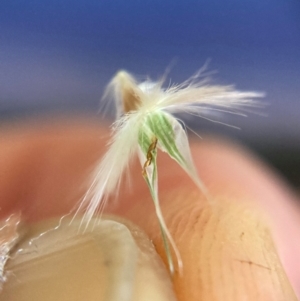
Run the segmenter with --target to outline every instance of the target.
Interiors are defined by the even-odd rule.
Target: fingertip
[[[160,178],[160,197],[166,222],[172,233],[183,258],[184,271],[189,275],[195,275],[204,269],[209,273],[217,273],[218,277],[228,277],[232,271],[230,269],[238,264],[234,260],[250,264],[252,268],[234,267],[237,276],[249,272],[257,263],[256,267],[263,266],[261,270],[268,264],[260,264],[261,260],[257,260],[255,250],[253,258],[248,259],[231,259],[231,264],[225,265],[226,273],[219,271],[222,266],[223,261],[229,261],[221,253],[217,254],[210,267],[205,266],[205,261],[210,255],[210,248],[202,246],[210,242],[221,248],[225,242],[220,245],[212,239],[218,235],[213,231],[213,227],[219,227],[219,232],[227,235],[219,225],[231,216],[232,221],[228,230],[240,227],[239,222],[244,219],[248,221],[246,212],[251,212],[251,222],[242,226],[246,229],[240,232],[257,235],[254,245],[258,249],[263,250],[268,262],[271,267],[266,269],[268,276],[268,292],[275,297],[281,295],[283,299],[294,300],[289,297],[294,295],[281,263],[281,259],[293,285],[297,292],[299,269],[294,266],[298,263],[290,264],[297,258],[296,250],[300,251],[298,239],[293,238],[293,242],[289,241],[291,233],[296,230],[299,223],[292,193],[279,176],[275,175],[264,163],[248,152],[227,142],[221,142],[214,139],[205,139],[204,143],[192,145],[192,151],[199,174],[216,201],[210,208],[204,199],[188,178],[183,172],[164,156],[158,164]],[[127,214],[128,217],[144,228],[153,240],[163,258],[165,257],[161,242],[159,229],[150,198],[142,194],[133,207]],[[259,286],[263,280],[259,272],[257,277],[247,280],[253,282],[257,289],[256,294],[262,293]],[[241,258],[249,251],[249,247],[241,243],[237,248],[240,252]],[[277,290],[271,285],[276,277],[280,277],[285,280],[277,285],[282,288]],[[193,253],[194,249],[200,250],[200,255],[204,254],[200,263],[196,264],[199,253]],[[177,284],[179,293],[184,290],[179,284],[184,282],[181,278]],[[206,225],[207,219],[216,219],[216,224],[209,222],[210,226]],[[261,244],[265,238],[269,241],[268,246]],[[188,247],[192,241],[196,243],[196,247]],[[202,282],[203,287],[207,287],[210,283]],[[187,288],[189,282],[196,284],[191,278],[187,282]],[[232,283],[239,281],[231,276]],[[217,285],[228,286],[224,281]],[[277,259],[269,262],[269,257]],[[244,206],[248,209],[236,209]],[[245,292],[245,286],[239,293]],[[276,253],[279,249],[280,259]],[[237,232],[235,240],[239,240]],[[190,264],[192,270],[188,269]],[[202,222],[198,223],[199,218]]]
[[[261,159],[242,146],[218,139],[207,138],[203,144],[195,144],[193,147],[194,158],[200,174],[204,174],[206,186],[217,196],[221,196],[236,199],[243,203],[254,204],[262,210],[267,218],[280,258],[293,285],[298,295],[300,296],[300,264],[297,259],[300,252],[300,240],[299,236],[300,222],[300,212],[299,199],[281,176]]]

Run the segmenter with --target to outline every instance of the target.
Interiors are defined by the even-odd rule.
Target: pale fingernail
[[[0,295],[0,300],[13,301],[17,300],[28,301],[41,300],[45,301],[86,300],[92,301],[106,300],[110,301],[129,300],[176,300],[170,278],[161,260],[154,250],[153,246],[144,233],[134,226],[129,224],[125,225],[118,220],[108,219],[102,219],[101,222],[95,220],[83,234],[79,229],[80,220],[75,220],[70,225],[70,220],[65,218],[61,220],[56,219],[43,222],[29,226],[27,233],[10,255],[10,258],[5,267],[6,280]]]

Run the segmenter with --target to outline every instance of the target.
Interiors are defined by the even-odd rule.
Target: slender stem
[[[149,188],[156,211],[156,213],[158,217],[159,224],[161,232],[163,244],[166,252],[168,263],[169,268],[171,275],[173,275],[175,270],[174,268],[174,264],[170,249],[169,243],[168,240],[168,236],[165,229],[166,229],[165,225],[162,219],[163,217],[157,197],[152,185],[151,184],[147,175],[145,173],[144,178]]]

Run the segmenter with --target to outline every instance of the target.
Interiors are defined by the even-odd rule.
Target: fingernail
[[[10,254],[10,259],[6,262],[5,270],[7,277],[0,295],[0,300],[13,301],[17,300],[30,301],[41,300],[45,301],[86,300],[92,301],[107,300],[111,301],[128,300],[175,300],[172,284],[167,272],[161,260],[155,251],[151,243],[144,233],[132,224],[125,224],[119,220],[105,219],[98,221],[94,220],[84,232],[80,228],[80,220],[76,220],[71,223],[68,218],[50,220],[28,226],[27,232],[20,242]]]

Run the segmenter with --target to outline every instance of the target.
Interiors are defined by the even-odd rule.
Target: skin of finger
[[[297,293],[299,288],[299,270],[296,260],[299,248],[297,230],[300,225],[297,204],[295,198],[291,192],[264,164],[241,149],[224,142],[206,139],[204,144],[193,146],[194,157],[199,171],[203,173],[203,178],[215,202],[210,206],[193,186],[190,180],[182,175],[176,164],[168,162],[168,168],[161,168],[159,174],[162,178],[160,183],[161,201],[167,224],[178,245],[180,254],[188,254],[187,258],[183,258],[184,274],[191,277],[175,277],[175,283],[182,300],[197,300],[201,295],[203,300],[220,300],[213,292],[217,291],[223,295],[230,296],[228,300],[238,300],[247,294],[248,300],[295,300],[294,294],[291,290],[277,255],[278,249],[274,247],[273,237],[277,244],[286,269]],[[157,219],[151,210],[151,198],[146,202],[137,203],[133,209],[128,211],[126,216],[145,229],[156,244],[161,247],[162,243]],[[269,277],[256,274],[252,270],[248,276],[245,267],[241,273],[244,277],[235,278],[232,272],[238,267],[227,266],[232,260],[232,255],[235,261],[250,264],[257,267],[268,270]],[[209,272],[216,276],[217,272],[210,268],[216,265],[216,260],[224,272],[219,274],[221,279],[230,279],[230,283],[210,281]],[[237,231],[235,235],[236,239],[231,250],[230,243],[225,237],[231,237],[236,228],[244,235],[253,237],[245,244],[244,239],[239,240]],[[157,166],[163,166],[169,160],[161,153],[161,161]],[[268,255],[264,259],[255,260],[258,251]],[[222,251],[223,243],[230,249],[228,258]],[[242,254],[243,259],[238,255],[234,256],[237,250],[247,250],[246,255]],[[231,217],[230,227],[225,232],[223,225]],[[162,256],[166,261],[164,249],[159,247]],[[260,290],[260,284],[264,282],[264,291]],[[230,288],[230,284],[234,284],[239,289]],[[211,249],[215,251],[212,255],[207,256]],[[278,277],[285,281],[276,283]],[[200,159],[207,160],[204,165]],[[287,211],[283,214],[279,214],[283,210]],[[211,287],[209,291],[202,290]],[[260,214],[265,211],[269,214]],[[208,269],[204,268],[206,262]],[[203,287],[198,286],[203,282]],[[273,231],[271,236],[270,227]],[[213,167],[217,166],[219,171]],[[236,246],[238,240],[240,244]],[[200,248],[201,252],[197,253]]]
[[[211,204],[194,192],[180,190],[171,195],[166,193],[162,197],[169,200],[163,204],[162,208],[170,231],[176,242],[182,261],[182,271],[177,269],[173,279],[178,298],[180,300],[297,300],[292,288],[282,267],[267,223],[257,208],[243,204],[231,199],[220,198]],[[137,207],[128,215],[135,223],[145,228],[165,262],[167,262],[165,251],[162,245],[160,233],[156,218],[151,215],[147,207]],[[174,253],[172,258],[176,261]],[[184,199],[185,204],[181,205]],[[168,205],[172,203],[172,208]]]
[[[2,180],[0,186],[0,196],[3,216],[13,210],[21,210],[28,220],[39,220],[50,216],[64,214],[70,210],[78,200],[86,187],[86,179],[93,166],[103,153],[105,148],[107,134],[107,130],[99,130],[95,123],[64,121],[56,126],[52,123],[32,124],[21,130],[19,126],[2,131],[0,138],[1,151]],[[193,147],[197,166],[204,182],[213,193],[225,197],[229,195],[235,200],[244,195],[243,199],[253,200],[265,204],[268,209],[277,207],[273,216],[282,211],[287,212],[287,217],[294,216],[289,219],[291,227],[281,230],[285,234],[295,228],[297,218],[294,213],[294,203],[287,201],[292,198],[290,193],[281,182],[263,167],[247,157],[239,150],[228,145],[206,139],[204,143]],[[149,201],[147,190],[140,174],[140,166],[134,165],[133,172],[134,192],[124,188],[121,195],[122,201],[114,206],[110,206],[109,211],[129,216],[132,208],[138,202],[147,208]],[[162,195],[179,183],[188,190],[193,187],[188,178],[183,175],[181,171],[165,157],[161,154],[159,163],[160,185]],[[284,259],[284,252],[290,252],[291,240],[282,251]],[[171,198],[162,198],[162,203],[173,204]],[[285,225],[288,219],[283,216],[277,223]],[[154,211],[150,207],[147,216],[151,219]],[[252,175],[259,176],[260,180],[250,181]],[[300,276],[290,271],[293,280]],[[151,229],[147,229],[145,217],[144,229],[151,234]],[[131,212],[131,219],[136,220],[135,216]],[[286,265],[289,271],[288,261]]]
[[[300,264],[296,259],[300,251],[300,241],[299,237],[300,217],[299,199],[278,175],[260,160],[244,149],[239,146],[235,146],[219,140],[211,140],[207,141],[202,151],[203,158],[210,155],[211,165],[209,169],[204,167],[207,184],[211,183],[211,191],[216,191],[218,195],[226,196],[236,200],[249,202],[259,206],[262,211],[266,213],[281,260],[293,285],[299,298],[300,295],[300,280],[299,276]],[[199,167],[199,157],[195,155],[196,163]],[[221,170],[217,167],[220,166]]]

